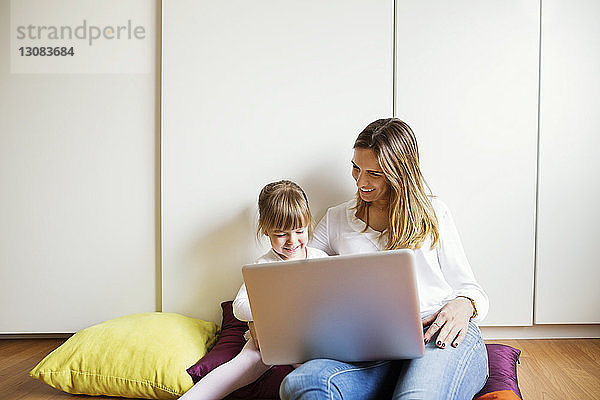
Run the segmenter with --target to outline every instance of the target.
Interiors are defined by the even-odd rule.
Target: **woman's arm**
[[[472,299],[476,310],[476,315],[472,320],[477,323],[484,319],[488,312],[489,308],[489,299],[483,289],[476,280],[470,265],[465,254],[461,241],[450,212],[448,208],[438,200],[441,215],[438,217],[440,230],[440,242],[438,250],[438,257],[441,269],[444,276],[449,285],[453,288],[453,294],[455,298],[462,298],[461,296],[468,298],[461,301]]]
[[[443,349],[447,346],[457,347],[464,339],[468,330],[469,321],[473,313],[473,308],[470,300],[463,297],[458,297],[450,301],[435,313],[429,316],[422,321],[424,327],[430,325],[424,335],[425,345],[429,342],[433,336],[437,333],[436,346]]]
[[[437,312],[423,320],[423,326],[431,325],[424,335],[426,344],[437,332],[436,346],[443,348],[450,345],[456,347],[463,341],[467,331],[469,320],[480,321],[486,316],[489,308],[489,300],[482,288],[476,281],[463,249],[460,239],[449,210],[441,201],[436,200],[436,214],[438,218],[440,235],[440,242],[438,246],[438,258],[441,270],[448,284],[452,287],[454,299],[450,301]]]

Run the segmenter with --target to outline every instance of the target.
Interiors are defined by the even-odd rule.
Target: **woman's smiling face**
[[[376,203],[380,206],[387,206],[388,200],[389,186],[382,169],[373,150],[367,149],[355,148],[352,163],[352,175],[356,182],[359,194],[362,200],[372,203]]]

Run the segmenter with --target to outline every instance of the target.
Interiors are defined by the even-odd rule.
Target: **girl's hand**
[[[256,334],[254,323],[253,321],[249,321],[248,324],[249,330],[252,338],[257,349],[259,349],[259,345],[258,340]]]
[[[456,347],[463,341],[466,335],[469,321],[473,313],[473,308],[469,299],[462,297],[457,297],[449,302],[437,312],[422,320],[423,326],[431,325],[424,335],[425,344],[427,344],[436,333],[439,332],[436,342],[436,346],[442,349],[449,345]]]

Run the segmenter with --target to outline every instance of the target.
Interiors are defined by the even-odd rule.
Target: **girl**
[[[328,256],[323,251],[306,246],[312,233],[312,219],[306,195],[302,189],[294,182],[283,180],[267,184],[261,191],[258,202],[259,214],[257,235],[267,235],[272,248],[265,254],[257,259],[256,263],[283,261],[323,257]],[[245,334],[247,342],[241,351],[235,358],[213,370],[199,381],[179,399],[186,400],[200,400],[221,399],[234,391],[255,381],[271,367],[262,362],[253,326],[251,311],[246,288],[243,283],[233,303],[234,314],[239,320],[248,321],[250,331]]]

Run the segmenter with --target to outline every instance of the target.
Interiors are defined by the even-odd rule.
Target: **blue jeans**
[[[488,376],[488,368],[487,351],[478,327],[470,321],[466,339],[456,348],[449,346],[442,350],[435,346],[435,335],[425,347],[425,355],[421,358],[410,360],[387,361],[364,363],[347,363],[326,359],[312,360],[303,364],[284,379],[280,388],[280,395],[283,400],[385,399],[461,399],[470,400],[484,385]]]

